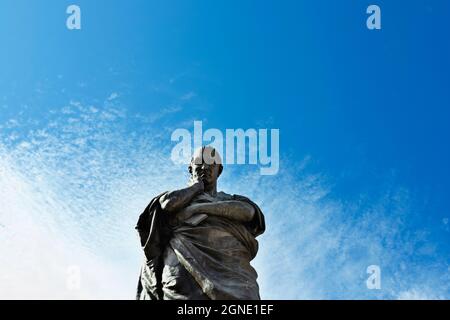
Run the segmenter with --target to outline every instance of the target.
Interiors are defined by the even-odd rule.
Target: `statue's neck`
[[[205,189],[204,192],[207,193],[213,197],[215,197],[217,194],[217,185],[215,182],[213,185],[209,186],[210,185],[206,186],[205,185]]]

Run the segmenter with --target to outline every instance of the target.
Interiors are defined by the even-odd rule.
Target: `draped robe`
[[[256,272],[249,262],[256,256],[258,249],[258,243],[255,238],[265,231],[265,225],[264,216],[258,206],[246,197],[219,192],[215,201],[233,200],[247,202],[255,208],[255,215],[250,222],[245,223],[217,216],[198,214],[185,221],[174,222],[170,214],[161,209],[159,200],[164,193],[154,198],[140,216],[136,227],[140,238],[145,260],[140,273],[136,298],[158,300],[165,299],[188,300],[205,299],[260,299]],[[193,199],[192,203],[208,201],[200,196]]]

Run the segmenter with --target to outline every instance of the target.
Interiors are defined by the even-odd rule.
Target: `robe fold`
[[[164,193],[154,198],[140,216],[136,228],[139,235],[145,259],[138,282],[137,299],[150,299],[154,300],[167,299],[187,300],[206,299],[248,299],[253,300],[260,299],[256,272],[249,262],[256,256],[258,249],[258,243],[255,238],[265,231],[264,215],[256,204],[246,197],[219,192],[216,197],[220,200],[234,200],[241,201],[251,204],[255,209],[255,214],[251,222],[245,223],[217,216],[208,216],[204,219],[198,219],[198,224],[180,223],[173,225],[170,220],[170,215],[162,210],[159,203],[159,199]]]

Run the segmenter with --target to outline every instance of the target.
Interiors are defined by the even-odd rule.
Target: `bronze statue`
[[[204,147],[194,152],[189,169],[191,179],[187,188],[169,192],[165,192],[154,198],[140,216],[136,228],[139,234],[145,258],[145,262],[141,269],[136,299],[169,300],[174,299],[178,300],[229,299],[260,299],[257,274],[249,262],[256,256],[258,249],[256,237],[265,231],[264,217],[258,206],[246,197],[217,192],[217,180],[223,169],[219,154],[212,147]]]

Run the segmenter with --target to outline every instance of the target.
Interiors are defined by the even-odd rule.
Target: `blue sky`
[[[260,238],[260,253],[253,263],[260,275],[261,295],[266,298],[314,298],[345,299],[450,298],[449,242],[450,238],[449,162],[450,50],[447,22],[450,14],[449,1],[287,1],[281,2],[230,1],[39,1],[10,0],[0,3],[0,162],[0,236],[7,252],[3,258],[0,297],[21,297],[132,298],[141,257],[133,228],[137,215],[154,194],[184,185],[187,174],[185,168],[170,164],[171,132],[178,127],[192,129],[194,119],[204,121],[205,128],[280,128],[280,173],[275,176],[261,176],[254,166],[227,166],[219,187],[229,192],[245,194],[260,203],[268,222],[267,233]],[[366,7],[377,3],[382,9],[382,31],[369,31],[366,27]],[[365,285],[367,265],[379,264],[382,271],[382,290],[368,290]],[[66,7],[72,3],[81,6],[82,30],[69,31],[66,27]],[[67,266],[80,265],[83,280],[80,290],[66,290]],[[16,282],[25,275],[41,279],[33,289],[25,289]],[[24,258],[36,266],[33,272],[19,268]]]

